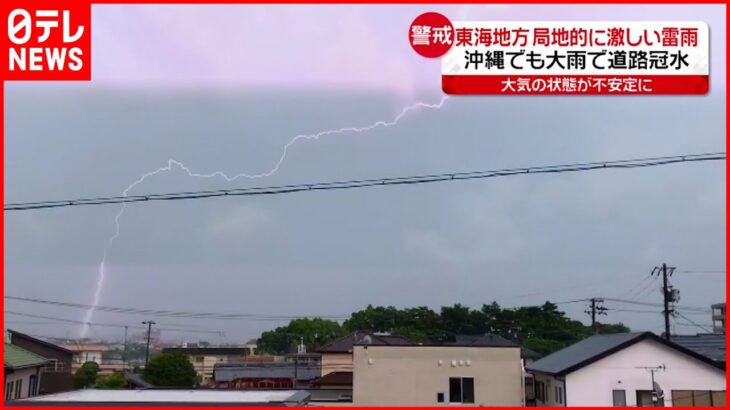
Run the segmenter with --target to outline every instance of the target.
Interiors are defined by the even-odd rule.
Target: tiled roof
[[[18,369],[30,367],[41,366],[48,362],[49,360],[41,356],[14,345],[5,343],[4,348],[4,368]]]

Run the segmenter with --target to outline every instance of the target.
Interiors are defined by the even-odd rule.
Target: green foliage
[[[95,362],[86,362],[77,370],[73,377],[74,386],[78,389],[81,389],[93,386],[95,384],[97,376],[99,369],[99,365]]]
[[[347,333],[337,322],[318,318],[310,319],[304,318],[292,320],[287,326],[279,327],[271,331],[267,331],[263,333],[258,341],[257,349],[260,353],[277,354],[284,354],[296,351],[295,347],[302,340],[307,347],[308,351],[313,351],[332,340]]]
[[[162,387],[191,387],[195,385],[197,380],[197,374],[187,357],[181,353],[161,353],[150,360],[144,371],[144,379],[155,386]]]
[[[114,374],[99,377],[96,381],[96,387],[100,389],[105,389],[126,388],[128,384],[124,376],[118,373],[112,373]]]
[[[293,321],[287,326],[263,333],[258,343],[260,351],[275,354],[287,353],[298,343],[300,335],[305,337],[305,343],[310,349],[318,347],[343,334],[359,330],[367,330],[375,332],[387,332],[408,337],[417,342],[435,342],[446,341],[456,335],[481,335],[487,333],[494,333],[518,343],[543,355],[553,352],[578,341],[595,333],[610,333],[629,332],[628,328],[622,324],[597,324],[595,329],[567,317],[554,303],[546,302],[540,306],[533,306],[503,309],[495,302],[483,305],[478,311],[459,304],[444,307],[437,313],[426,307],[399,309],[393,306],[383,307],[369,306],[363,310],[352,313],[351,317],[343,323],[341,329],[337,323],[318,319],[301,319]],[[331,332],[326,334],[322,329],[314,330],[314,323],[327,322]],[[313,333],[319,337],[312,338]]]

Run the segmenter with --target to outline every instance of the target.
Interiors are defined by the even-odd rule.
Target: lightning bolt
[[[230,176],[221,171],[216,171],[209,173],[195,173],[183,163],[174,159],[169,159],[167,165],[150,172],[144,174],[134,181],[122,192],[122,196],[126,196],[135,188],[149,178],[164,172],[169,172],[175,169],[180,169],[192,178],[221,178],[228,182],[234,181],[242,178],[249,179],[256,179],[268,177],[276,173],[285,161],[289,150],[296,142],[303,140],[317,140],[322,137],[348,133],[364,133],[379,128],[385,128],[397,125],[402,119],[412,112],[424,109],[441,109],[449,97],[445,95],[436,103],[418,102],[403,108],[399,114],[389,121],[380,120],[364,127],[346,127],[321,131],[313,134],[302,134],[294,136],[285,144],[278,160],[269,171],[257,174],[239,173]],[[92,322],[95,309],[100,303],[101,294],[106,276],[106,261],[116,239],[120,236],[121,228],[120,221],[127,207],[127,203],[123,203],[114,219],[114,233],[108,240],[103,250],[103,255],[99,267],[99,272],[93,299],[92,307],[87,310],[81,332],[81,338],[85,337],[89,330],[88,323]]]

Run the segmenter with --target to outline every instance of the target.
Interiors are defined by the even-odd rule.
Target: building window
[[[457,378],[449,378],[449,403],[475,403],[474,394],[474,378]]]
[[[535,395],[536,399],[544,402],[545,400],[545,386],[544,382],[539,381],[535,381]]]
[[[195,362],[198,363],[203,363],[204,361],[204,356],[196,356],[195,358]]]
[[[11,382],[7,382],[5,388],[5,400],[10,400],[12,397],[12,389],[13,383]]]
[[[35,375],[30,375],[29,381],[29,385],[28,396],[32,397],[37,395],[38,381],[37,376]]]
[[[15,385],[15,399],[17,399],[21,398],[22,384],[22,379],[18,379],[20,380],[16,380]]]
[[[613,390],[613,406],[616,407],[625,407],[627,406],[626,401],[626,391],[624,390]]]
[[[44,366],[43,370],[46,372],[63,372],[64,370],[64,363],[60,362],[56,359],[52,359]]]
[[[444,401],[444,393],[437,393],[437,402],[439,403],[443,403]]]
[[[655,399],[654,391],[650,390],[636,390],[636,403],[637,407],[650,407],[654,406],[659,407],[664,407],[664,398],[656,398],[656,404]]]
[[[677,407],[725,407],[725,391],[710,391],[672,390],[672,406]]]

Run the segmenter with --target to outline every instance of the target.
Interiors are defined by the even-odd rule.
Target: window
[[[204,356],[196,356],[195,361],[196,363],[200,363],[204,362]]]
[[[626,401],[626,391],[624,390],[613,390],[613,406],[616,407],[625,407],[627,406]]]
[[[17,399],[21,398],[22,380],[23,379],[19,379],[15,381],[15,396],[14,394],[15,399]]]
[[[444,401],[444,393],[437,393],[437,402],[439,403],[443,403]]]
[[[37,395],[38,382],[37,377],[36,375],[30,375],[29,382],[28,397],[32,397]]]
[[[474,392],[474,378],[457,378],[449,378],[449,403],[475,403]]]
[[[60,362],[56,359],[52,359],[45,365],[44,370],[46,372],[63,372],[64,370],[64,363]]]
[[[562,386],[558,386],[560,387],[557,387],[557,399],[558,403],[562,404],[564,403],[563,394],[563,390]]]
[[[12,389],[13,383],[11,382],[7,382],[5,388],[5,400],[10,400],[12,397]]]
[[[544,382],[536,381],[535,384],[535,398],[541,401],[546,401],[545,388],[545,384]]]
[[[725,407],[725,391],[706,391],[676,390],[672,390],[672,406],[693,407]]]
[[[664,407],[664,398],[657,398],[656,404],[654,404],[654,392],[651,390],[636,390],[636,402],[638,407],[651,407],[653,406]]]

